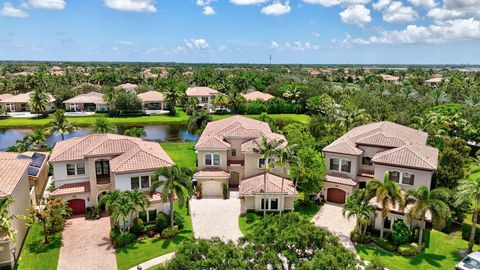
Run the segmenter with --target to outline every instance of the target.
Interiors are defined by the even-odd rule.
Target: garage
[[[72,210],[72,216],[74,215],[78,215],[86,213],[85,212],[85,200],[81,199],[73,199],[68,201],[68,205]]]
[[[329,188],[327,191],[327,201],[330,202],[341,204],[345,203],[346,196],[346,192],[340,189],[336,188]]]
[[[202,183],[202,196],[205,197],[222,197],[223,195],[223,191],[222,183],[217,181],[207,181]]]

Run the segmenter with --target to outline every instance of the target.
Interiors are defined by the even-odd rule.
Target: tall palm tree
[[[283,195],[282,201],[284,201],[284,195],[283,190],[284,184],[284,180],[288,175],[288,167],[290,163],[297,164],[300,159],[296,154],[297,145],[288,145],[285,147],[281,148],[277,150],[275,154],[278,158],[277,163],[278,164],[283,167],[283,174],[281,185],[282,197]],[[280,209],[280,214],[282,213],[282,209]]]
[[[12,226],[12,220],[17,218],[20,216],[18,215],[11,215],[9,212],[9,207],[13,202],[13,198],[9,196],[0,199],[0,232],[1,236],[6,236],[10,239],[11,243],[16,241],[16,234],[15,230]]]
[[[78,130],[78,128],[75,124],[71,123],[67,117],[65,115],[63,110],[60,109],[54,112],[52,119],[49,123],[50,128],[50,132],[56,132],[61,135],[62,140],[64,140],[64,135],[72,132],[76,130]]]
[[[39,113],[39,114],[43,113],[48,110],[48,109],[50,105],[49,95],[46,91],[41,88],[36,88],[32,93],[28,104],[30,108],[33,113]]]
[[[159,168],[155,172],[153,179],[154,179],[149,191],[151,197],[157,190],[159,187],[161,190],[161,197],[163,201],[169,201],[170,207],[170,226],[174,226],[174,199],[177,198],[180,207],[183,207],[185,201],[185,197],[187,193],[188,183],[189,180],[188,173],[184,168],[174,165],[175,166]]]
[[[196,111],[189,117],[187,126],[189,131],[190,132],[197,135],[201,135],[208,122],[212,121],[212,119],[211,115],[202,110],[203,111]]]
[[[135,209],[135,210],[131,212],[130,219],[131,220],[133,220],[133,214],[137,213],[141,211],[145,211],[145,209],[149,206],[150,202],[148,198],[146,197],[144,193],[138,190],[134,190],[132,191],[126,191],[129,197],[132,202]]]
[[[439,230],[443,229],[446,221],[450,215],[450,211],[446,203],[441,200],[446,197],[445,191],[441,189],[438,189],[430,191],[426,186],[422,186],[417,189],[409,189],[406,193],[406,205],[413,205],[407,210],[406,217],[408,222],[410,223],[414,220],[420,220],[420,227],[418,245],[419,251],[422,248],[423,234],[425,227],[425,218],[427,211],[431,214],[434,227]]]
[[[264,174],[264,186],[263,190],[264,194],[264,201],[266,201],[266,187],[267,175],[271,170],[274,166],[274,162],[269,161],[277,152],[280,146],[284,144],[285,141],[281,139],[279,140],[273,139],[275,140],[267,139],[266,137],[262,137],[260,143],[255,139],[254,144],[253,152],[257,154],[262,158],[264,162],[263,166]],[[263,206],[263,211],[264,217],[266,214],[266,208],[267,207]]]
[[[364,189],[357,189],[348,197],[346,202],[343,206],[342,214],[349,219],[356,216],[356,226],[358,230],[360,237],[361,242],[366,231],[368,222],[371,216],[375,213],[376,207],[370,203],[370,200],[367,195],[367,191]]]
[[[224,94],[218,94],[213,101],[214,106],[218,108],[224,109],[230,104],[230,100],[228,96]]]
[[[94,123],[91,128],[90,133],[112,133],[116,132],[115,127],[110,123],[106,117],[100,117],[96,118]]]
[[[233,90],[229,92],[228,95],[230,102],[230,109],[232,113],[238,113],[239,109],[246,101],[245,97],[238,91]]]
[[[166,104],[169,110],[169,114],[171,115],[175,115],[176,113],[176,105],[178,104],[181,99],[183,95],[182,94],[178,89],[174,88],[169,88],[165,93],[165,98]]]
[[[389,179],[389,173],[385,172],[383,181],[374,179],[368,182],[367,188],[376,198],[376,203],[381,206],[382,224],[380,230],[380,239],[384,240],[383,239],[384,229],[383,223],[384,225],[385,220],[390,213],[390,208],[398,206],[403,209],[405,202],[400,186],[394,181]]]
[[[36,128],[32,133],[28,135],[28,140],[30,143],[33,149],[38,150],[40,150],[47,145],[46,141],[47,137],[49,134],[48,130],[43,128]]]
[[[348,108],[345,110],[339,110],[335,117],[335,124],[340,128],[347,131],[354,127],[356,127],[364,124],[367,123],[370,118],[367,112],[363,109],[358,109]]]
[[[478,221],[478,214],[480,203],[480,166],[476,166],[468,173],[466,178],[460,180],[457,188],[456,199],[456,205],[459,205],[464,202],[469,202],[473,201],[473,210],[471,230],[468,246],[468,253],[472,252],[472,248],[473,248],[476,230],[476,225]]]

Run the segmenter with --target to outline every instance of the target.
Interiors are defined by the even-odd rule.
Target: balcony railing
[[[96,180],[97,184],[101,185],[110,184],[111,182],[111,181],[110,177],[98,177],[98,175]]]
[[[227,160],[227,166],[244,166],[244,160]]]

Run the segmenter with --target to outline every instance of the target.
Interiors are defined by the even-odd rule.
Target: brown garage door
[[[327,201],[341,204],[345,203],[346,193],[346,192],[340,189],[334,188],[329,188],[327,191]]]
[[[69,206],[72,210],[72,215],[77,215],[84,214],[85,212],[85,200],[81,199],[72,199],[74,200],[69,200],[68,203]]]

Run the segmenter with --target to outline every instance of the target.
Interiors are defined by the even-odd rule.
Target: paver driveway
[[[218,237],[225,241],[231,240],[235,241],[239,238],[243,236],[239,228],[238,222],[240,213],[240,200],[237,198],[231,198],[226,200],[213,198],[205,198],[200,200],[194,199],[190,202],[191,210],[191,215],[194,234],[195,238],[209,239],[213,237]]]
[[[356,250],[353,244],[350,239],[350,233],[354,230],[356,222],[356,218],[353,217],[349,219],[345,218],[342,213],[342,206],[337,204],[327,203],[322,206],[319,212],[314,216],[312,220],[316,226],[323,227],[336,235],[340,238],[340,242],[348,249],[357,254]]]
[[[101,219],[93,221],[87,220],[82,216],[68,219],[63,233],[62,246],[60,250],[60,254],[58,268],[59,270],[96,269],[117,269],[116,262],[115,251],[111,244],[109,237],[109,233],[111,225],[109,217],[102,217]]]

